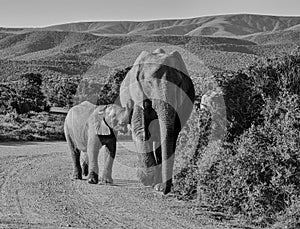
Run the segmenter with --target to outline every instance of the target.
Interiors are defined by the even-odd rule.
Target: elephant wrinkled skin
[[[131,122],[132,136],[139,154],[140,167],[137,174],[140,181],[145,185],[152,186],[157,190],[162,191],[165,195],[171,190],[175,148],[178,135],[191,113],[195,97],[195,92],[193,83],[188,74],[186,67],[180,54],[176,51],[168,54],[162,49],[158,49],[151,53],[145,51],[141,53],[135,62],[132,68],[127,74],[121,85],[120,92],[120,98],[122,106],[126,105],[131,99],[133,102],[133,112]]]
[[[129,106],[123,108],[117,105],[97,106],[87,101],[75,106],[70,109],[66,117],[64,128],[65,135],[73,161],[74,170],[73,175],[73,179],[82,179],[82,174],[88,175],[88,182],[93,184],[98,183],[98,158],[100,147],[105,146],[101,149],[106,150],[104,160],[104,168],[101,181],[107,183],[112,183],[112,168],[116,150],[116,140],[117,132],[119,131],[124,133],[127,132],[127,125],[129,122],[129,117],[130,113]],[[80,161],[80,152],[84,152],[85,159],[81,168]]]

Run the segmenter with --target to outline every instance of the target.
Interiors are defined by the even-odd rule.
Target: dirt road
[[[72,170],[71,159],[65,142],[49,142],[39,143],[35,142],[19,143],[0,143],[0,228],[59,228],[63,227],[74,228],[219,228],[215,225],[208,225],[208,221],[202,221],[193,214],[185,202],[180,202],[173,198],[165,198],[156,193],[152,189],[143,187],[137,182],[135,168],[131,168],[135,163],[127,149],[133,146],[131,142],[119,143],[113,174],[114,182],[113,186],[87,184],[86,180],[72,181],[70,177]]]

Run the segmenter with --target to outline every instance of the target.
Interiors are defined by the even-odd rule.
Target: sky
[[[293,16],[300,16],[300,0],[0,0],[0,27],[40,27],[71,22],[88,21],[117,21],[115,20],[140,21],[162,19],[170,19],[189,18],[213,15],[244,13],[270,15]]]

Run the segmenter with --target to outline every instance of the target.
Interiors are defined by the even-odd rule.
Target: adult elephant
[[[153,186],[156,190],[161,191],[166,194],[171,191],[174,160],[174,156],[177,138],[180,131],[189,117],[193,108],[195,93],[193,82],[189,77],[185,64],[180,54],[176,51],[168,54],[162,49],[158,49],[151,53],[144,51],[137,58],[132,68],[127,74],[121,85],[120,92],[120,100],[123,107],[129,100],[133,100],[133,112],[131,122],[132,136],[139,154],[140,167],[137,174],[140,181],[147,186]]]
[[[66,117],[64,127],[65,136],[72,156],[74,168],[73,175],[73,179],[82,179],[82,173],[88,176],[88,183],[94,184],[98,183],[99,178],[98,173],[98,157],[100,148],[104,145],[107,151],[105,157],[103,174],[100,181],[107,183],[112,183],[112,168],[116,150],[116,140],[117,132],[119,131],[124,133],[127,132],[127,126],[129,122],[129,117],[131,112],[130,108],[133,105],[129,105],[125,108],[119,106],[114,104],[105,106],[97,106],[87,101],[85,101],[71,108]],[[81,169],[80,160],[80,153],[84,151],[86,156]]]

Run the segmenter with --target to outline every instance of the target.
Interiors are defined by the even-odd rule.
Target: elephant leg
[[[83,152],[83,161],[81,165],[82,169],[82,174],[85,176],[87,176],[89,171],[88,168],[88,157],[87,152]]]
[[[171,169],[170,173],[172,174],[173,173],[173,168],[175,157],[176,144],[179,134],[181,130],[181,126],[180,121],[178,115],[176,115],[175,120],[173,136],[173,151],[174,153],[168,158],[161,159],[161,163],[163,163],[163,159],[165,163],[167,162],[171,165]],[[158,191],[163,191],[165,195],[166,194],[169,193],[173,184],[172,181],[172,175],[170,177],[165,183],[161,183],[156,185],[155,188]],[[159,173],[162,174],[162,173],[163,172]]]
[[[104,156],[104,164],[103,173],[101,178],[101,182],[106,183],[113,183],[112,175],[112,171],[113,163],[115,158],[116,152],[116,139],[111,139],[113,140],[109,140],[105,145],[105,147],[102,147]]]
[[[174,150],[176,143],[174,138],[175,130],[175,124],[176,112],[174,108],[169,104],[162,100],[158,100],[154,103],[153,107],[156,112],[158,116],[159,123],[160,129],[161,144],[162,160],[162,183],[158,185],[159,189],[155,188],[155,189],[163,192],[163,194],[167,194],[171,191],[172,183],[173,169],[175,154]]]
[[[74,165],[73,174],[72,178],[75,179],[82,179],[82,170],[80,164],[80,149],[79,151],[76,147],[73,152],[71,152]]]
[[[66,138],[70,151],[71,156],[73,163],[73,170],[72,179],[82,179],[82,170],[80,164],[80,150],[77,149],[74,144],[71,138],[67,132],[66,134]]]
[[[161,147],[160,149],[160,163],[158,168],[157,169],[157,173],[159,176],[157,177],[157,181],[158,181],[154,187],[155,190],[159,191],[163,191],[165,195],[171,191],[172,183],[172,178],[168,179],[166,183],[162,183],[162,162],[161,151]],[[172,163],[172,169],[173,167],[174,162],[175,158],[175,156],[176,142],[179,134],[180,133],[175,131],[174,133],[174,137],[173,148],[174,152],[171,156],[170,158],[164,160],[169,160],[170,162],[168,163]]]
[[[161,147],[159,147],[158,155],[156,152],[159,164],[158,170],[159,168],[159,173],[157,173],[161,176],[156,179],[161,182],[157,182],[154,188],[156,190],[166,192],[163,194],[166,194],[170,192],[171,191],[172,183],[172,177],[165,183],[166,184],[162,183],[162,160]],[[178,117],[177,115],[174,127],[173,150],[174,153],[172,154],[170,158],[164,160],[169,160],[169,163],[172,164],[172,169],[174,164],[175,156],[176,144],[180,131],[181,125],[180,127],[180,122]]]
[[[89,171],[88,176],[88,183],[93,184],[97,184],[99,179],[98,177],[99,169],[98,164],[98,160],[99,150],[101,146],[101,143],[99,138],[97,135],[93,135],[89,137],[88,138],[87,152],[89,165],[88,168]]]
[[[153,186],[154,185],[162,183],[162,158],[160,142],[156,141],[154,141],[153,144],[153,152],[155,152],[156,164],[156,169],[154,182]]]

